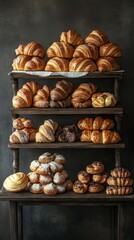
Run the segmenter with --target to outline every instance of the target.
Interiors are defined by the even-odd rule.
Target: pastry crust
[[[88,189],[88,185],[84,183],[79,182],[81,181],[76,181],[75,183],[74,181],[73,187],[73,191],[76,193],[82,193],[80,194],[86,193],[87,189]]]
[[[111,170],[111,175],[112,177],[125,178],[130,177],[131,174],[129,170],[119,167],[117,168],[113,168],[115,169]]]
[[[31,56],[35,56],[43,58],[45,56],[45,52],[44,51],[43,46],[42,46],[38,43],[34,41],[30,42],[25,45],[22,45],[22,44],[17,47],[19,48],[15,49],[16,56],[17,55],[22,55],[22,54]]]
[[[112,186],[108,186],[106,189],[106,194],[111,195],[127,195],[132,193],[133,192],[133,188],[131,186],[123,187]]]
[[[28,183],[28,178],[26,174],[22,172],[19,172],[15,173],[11,175],[10,175],[5,179],[3,183],[3,187],[8,191],[13,192],[19,192],[26,188],[26,187]]]
[[[96,193],[100,192],[104,190],[104,186],[101,184],[97,182],[92,182],[88,184],[90,185],[89,186],[88,191],[91,193]]]
[[[78,180],[83,183],[88,184],[90,180],[90,175],[85,171],[80,171],[78,174]]]
[[[38,161],[40,163],[48,163],[54,160],[54,155],[48,152],[47,152],[43,153],[43,154],[39,156]]]
[[[20,130],[22,130],[24,128],[32,128],[33,127],[33,123],[30,119],[24,118],[19,117],[19,118],[14,119],[13,122],[13,128]]]
[[[104,170],[104,165],[100,162],[96,161],[86,167],[86,169],[87,173],[92,174],[99,174],[103,172]]]
[[[128,186],[132,186],[133,184],[133,179],[129,178],[120,178],[116,177],[118,178],[114,177],[109,177],[107,180],[108,185],[113,186],[122,186],[120,187]]]
[[[81,45],[80,45],[77,47],[76,48],[73,55],[74,59],[75,57],[77,58],[81,57],[82,58],[87,58],[95,60],[97,60],[98,56],[98,49],[95,45],[87,44],[83,44]]]
[[[101,174],[96,174],[92,176],[92,180],[95,182],[101,183],[102,184],[106,183],[109,176],[109,174],[107,173],[103,173]]]
[[[61,58],[72,58],[74,52],[74,48],[69,44],[64,42],[54,42],[47,50],[46,55],[47,53],[48,58],[58,57]]]
[[[33,193],[38,194],[43,193],[43,188],[40,183],[33,183],[30,187],[30,192]]]
[[[52,72],[58,72],[62,71],[64,72],[69,71],[69,60],[65,58],[54,57],[54,58],[49,59],[46,64],[45,71]]]
[[[67,32],[62,32],[60,37],[60,41],[63,42],[71,44],[73,46],[77,46],[84,43],[84,41],[80,34],[79,34],[74,30],[70,30]]]
[[[112,129],[114,126],[115,125],[112,119],[104,119],[101,117],[96,117],[95,119],[87,117],[88,118],[80,119],[78,122],[78,128],[81,130],[101,130]]]
[[[98,58],[96,62],[98,70],[98,71],[102,72],[107,71],[112,71],[119,70],[120,68],[115,59],[116,58],[110,57],[101,57],[99,58]]]
[[[97,70],[97,67],[94,61],[90,59],[87,59],[79,57],[80,58],[72,58],[72,59],[69,64],[69,71],[73,72],[77,71],[75,72],[92,72]]]
[[[122,57],[123,55],[123,53],[119,46],[117,44],[113,43],[109,42],[111,43],[108,43],[100,47],[99,53],[101,57],[108,57],[106,56],[111,57]]]
[[[115,106],[117,102],[117,98],[112,94],[108,92],[104,92],[102,93],[97,93],[93,94],[91,98],[92,102],[92,106],[95,107],[111,107]]]
[[[46,195],[56,195],[58,193],[57,188],[57,187],[54,183],[50,183],[48,184],[44,186],[43,185],[43,190]]]
[[[102,30],[98,29],[97,29],[95,30],[94,30],[86,37],[85,42],[91,44],[95,45],[95,46],[99,47],[109,42],[109,40],[107,36]]]

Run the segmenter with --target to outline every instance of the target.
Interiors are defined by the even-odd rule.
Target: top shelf
[[[13,77],[14,79],[23,78],[25,79],[30,78],[40,79],[47,78],[55,79],[58,78],[116,78],[121,79],[125,71],[126,70],[121,70],[117,71],[101,72],[95,71],[97,72],[81,72],[81,77],[77,75],[80,74],[80,72],[53,72],[50,76],[49,72],[41,71],[38,72],[38,71],[33,72],[13,71],[8,74],[11,76],[11,80]],[[43,74],[45,74],[46,73],[45,77]]]

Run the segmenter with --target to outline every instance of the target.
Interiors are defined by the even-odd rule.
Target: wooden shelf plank
[[[84,109],[80,108],[33,108],[35,107],[27,108],[22,108],[18,109],[14,108],[11,108],[11,113],[14,114],[34,114],[38,115],[41,114],[45,115],[49,114],[54,115],[61,115],[59,114],[66,115],[71,114],[75,115],[80,114],[115,114],[122,115],[123,113],[123,108],[120,106],[116,107],[108,108],[82,108]]]
[[[18,144],[15,144],[9,143],[8,147],[12,149],[19,148],[45,148],[43,149],[48,148],[119,148],[117,149],[122,148],[126,147],[124,143],[112,144],[96,144],[88,142],[78,142],[68,143],[70,142],[60,143],[56,142],[52,143],[37,143],[33,142],[35,143]]]

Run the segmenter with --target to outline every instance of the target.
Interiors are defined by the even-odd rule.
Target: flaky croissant
[[[120,68],[118,64],[116,62],[115,58],[111,57],[101,57],[99,58],[98,58],[96,63],[99,71],[101,72],[106,71],[112,71],[119,70]]]
[[[42,89],[39,89],[36,95],[34,96],[33,101],[33,106],[35,107],[44,108],[49,107],[49,103],[50,89],[47,85],[44,85]]]
[[[84,41],[82,37],[74,30],[70,30],[67,32],[62,32],[60,37],[60,41],[63,42],[68,43],[74,46],[77,46],[84,43]]]
[[[123,53],[119,46],[117,44],[113,43],[109,42],[111,43],[108,43],[100,47],[99,53],[101,57],[122,57],[123,55]]]
[[[43,47],[38,43],[33,41],[34,42],[29,42],[28,44],[24,45],[20,44],[22,45],[19,45],[17,49],[15,49],[16,56],[17,55],[23,55],[34,56],[43,58],[45,54]]]
[[[71,98],[69,95],[66,99],[59,101],[54,101],[50,100],[50,107],[53,108],[66,108],[71,106]]]
[[[108,130],[104,130],[100,131],[96,130],[91,131],[89,130],[84,130],[81,135],[80,140],[83,142],[92,142],[96,144],[102,143],[103,144],[108,144],[112,143],[110,144],[118,143],[121,139],[119,133],[115,131]]]
[[[22,131],[27,134],[28,134],[29,137],[28,142],[35,142],[35,138],[36,134],[38,131],[38,129],[36,128],[24,128]]]
[[[112,186],[108,186],[106,189],[106,194],[111,195],[124,195],[131,194],[133,192],[133,188],[128,186],[129,187],[122,187]]]
[[[77,46],[74,52],[73,57],[80,58],[78,57],[85,58],[89,58],[95,60],[98,58],[98,49],[95,45],[87,44],[81,44],[83,45],[79,45],[78,48]]]
[[[47,53],[46,51],[48,57],[50,58],[54,57],[67,58],[72,58],[74,52],[74,48],[69,44],[64,42],[55,42],[47,49]]]
[[[23,132],[23,130],[16,130],[10,135],[9,140],[9,142],[12,143],[23,143],[21,144],[25,143],[28,143],[29,141],[29,133]]]
[[[13,122],[13,128],[20,130],[24,128],[32,128],[33,127],[33,123],[30,119],[24,118],[19,117],[19,118],[14,119]]]
[[[74,71],[79,72],[86,72],[84,71],[88,72],[92,72],[97,70],[97,67],[94,61],[90,59],[87,59],[79,57],[80,58],[72,58],[72,59],[69,64],[69,71],[74,72]]]
[[[105,93],[97,93],[93,94],[91,98],[92,102],[92,106],[95,107],[111,107],[115,106],[117,102],[117,98],[112,94],[108,92],[103,92]]]
[[[56,87],[51,90],[50,95],[51,100],[56,101],[58,101],[66,99],[72,91],[73,87],[73,84],[71,82],[64,80],[60,80],[62,81],[58,81],[56,84]]]
[[[30,93],[32,92],[28,92],[30,91],[24,88],[22,88],[17,91],[17,95],[13,97],[12,102],[14,108],[21,108],[30,107],[32,104],[32,100],[33,94]]]
[[[97,29],[98,30],[94,30],[86,37],[85,42],[91,44],[92,44],[98,47],[105,44],[109,42],[109,40],[106,34],[102,31]]]
[[[39,71],[44,70],[46,64],[45,60],[38,57],[32,57],[24,55],[19,55],[18,57],[14,59],[12,64],[13,70],[17,70],[32,71]]]
[[[79,120],[78,123],[78,128],[81,130],[103,130],[112,129],[114,127],[114,123],[112,119],[104,119],[101,117],[96,117],[95,119],[91,118],[88,118],[87,116],[87,118]]]
[[[49,59],[46,64],[45,71],[55,72],[62,71],[64,72],[69,71],[69,60],[64,58],[55,57],[50,59]]]
[[[35,95],[37,92],[41,87],[37,82],[33,81],[29,82],[27,82],[21,87],[31,92],[31,94]]]

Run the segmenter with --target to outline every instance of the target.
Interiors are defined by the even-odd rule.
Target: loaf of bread
[[[110,57],[102,57],[98,58],[96,62],[98,70],[101,72],[106,71],[112,71],[119,70],[120,68],[115,59],[116,58]]]
[[[77,46],[84,43],[84,41],[82,37],[81,38],[81,34],[80,36],[75,30],[70,30],[67,32],[62,32],[60,37],[60,41],[63,42],[70,44],[73,46]]]
[[[30,42],[25,45],[22,45],[22,44],[17,47],[19,48],[15,49],[16,56],[17,55],[25,55],[37,57],[43,58],[45,54],[43,47],[43,45],[42,47],[39,43],[32,41],[34,42]]]
[[[91,44],[95,45],[95,46],[99,47],[109,42],[109,40],[106,34],[101,30],[97,29],[98,30],[94,30],[86,37],[85,42]]]
[[[49,59],[46,64],[45,71],[54,72],[60,72],[60,71],[64,72],[69,71],[69,60],[64,58],[55,57],[50,59]]]
[[[78,128],[81,130],[101,130],[112,129],[114,126],[115,125],[112,119],[104,119],[101,117],[96,117],[95,119],[91,118],[88,118],[88,117],[84,119],[80,119],[78,122]]]
[[[77,47],[76,48],[73,55],[74,58],[89,58],[95,60],[98,58],[98,48],[94,45],[87,44],[84,44],[80,45]]]
[[[54,42],[47,50],[46,55],[47,53],[48,58],[58,57],[61,58],[72,58],[74,52],[74,48],[69,44],[64,42]]]
[[[92,102],[92,106],[95,107],[113,107],[115,106],[117,102],[117,98],[112,94],[108,92],[104,92],[102,93],[97,93],[93,94],[91,98]]]
[[[113,43],[109,42],[111,43],[108,43],[100,47],[99,53],[101,57],[122,57],[123,55],[123,53],[119,46],[117,44]]]
[[[87,59],[79,57],[80,58],[72,58],[72,59],[69,64],[69,71],[73,72],[77,71],[75,72],[92,72],[97,70],[97,67],[94,61],[90,59]]]

